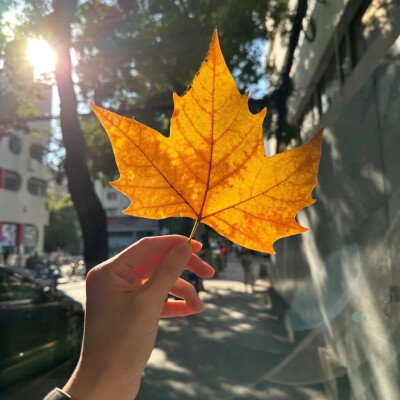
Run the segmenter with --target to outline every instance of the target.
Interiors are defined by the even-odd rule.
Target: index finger
[[[189,270],[197,275],[201,278],[211,278],[215,274],[215,270],[207,263],[201,259],[198,255],[192,254],[185,269]],[[153,259],[149,262],[134,269],[135,273],[136,273],[138,278],[142,280],[149,278],[154,272],[160,264],[163,258],[164,257],[158,257]]]
[[[188,242],[189,238],[179,235],[168,235],[162,236],[147,237],[140,240],[118,254],[116,258],[119,262],[131,268],[134,268],[145,265],[148,263],[153,262],[157,259],[162,259],[175,247],[179,244],[182,243]],[[201,243],[197,241],[193,240],[190,243],[193,252],[198,252],[201,248]]]

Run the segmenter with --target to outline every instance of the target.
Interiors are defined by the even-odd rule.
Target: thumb
[[[153,292],[155,296],[160,297],[163,301],[172,287],[179,278],[186,266],[192,253],[192,248],[190,244],[186,242],[177,245],[169,252],[147,282],[146,285],[154,288]]]

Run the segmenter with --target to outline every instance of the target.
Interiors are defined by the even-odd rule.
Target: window
[[[350,25],[350,39],[351,47],[352,67],[354,68],[360,60],[362,56],[366,50],[366,43],[365,39],[366,33],[366,22],[363,18],[364,15],[371,3],[371,0],[364,0],[356,14]]]
[[[106,194],[106,196],[107,200],[112,201],[117,200],[117,192],[113,191],[108,191]]]
[[[341,84],[343,85],[344,83],[351,71],[351,60],[348,39],[348,35],[345,35],[340,43],[339,48],[339,58],[340,72],[340,76]]]
[[[22,145],[21,141],[19,137],[15,135],[11,135],[9,139],[9,148],[12,153],[16,155],[19,155],[21,151],[22,147]]]
[[[36,178],[30,178],[28,181],[28,190],[32,195],[42,197],[46,197],[47,183],[46,181]]]
[[[107,216],[108,216],[117,217],[115,216],[120,216],[120,210],[117,208],[107,208],[105,209]]]
[[[42,145],[38,144],[32,144],[30,148],[30,156],[34,159],[35,159],[41,163],[45,162],[44,161],[44,157],[46,153],[46,150]]]
[[[351,50],[352,60],[352,64],[353,68],[356,66],[365,50],[365,46],[363,34],[362,24],[361,17],[363,16],[358,13],[352,22],[350,26]]]
[[[137,240],[138,240],[145,237],[153,236],[154,234],[154,232],[152,231],[137,231],[136,236],[137,236]]]
[[[133,241],[132,232],[109,232],[108,235],[108,242],[110,250],[114,253],[120,251],[126,247],[131,245]]]
[[[319,101],[319,109],[321,115],[326,113],[330,106],[335,96],[339,90],[340,85],[340,81],[337,73],[336,64],[336,60],[335,55],[333,55],[318,85]]]
[[[16,246],[17,226],[16,224],[3,223],[2,225],[1,234],[1,240],[0,242],[3,248],[8,247],[12,248]]]
[[[319,114],[317,95],[316,93],[313,93],[305,111],[302,123],[302,132],[307,131],[313,127],[318,124],[320,115]]]
[[[302,126],[305,130],[309,129],[313,126],[312,119],[312,102],[310,102],[307,106],[303,119]]]
[[[17,172],[5,170],[4,173],[4,189],[12,191],[19,191],[21,186],[21,178],[19,174]]]
[[[24,234],[24,248],[26,253],[32,253],[35,249],[37,245],[38,241],[38,231],[36,227],[32,225],[25,225]]]

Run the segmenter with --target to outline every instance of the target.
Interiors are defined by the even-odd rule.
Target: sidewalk
[[[242,281],[242,269],[237,259],[232,259],[228,264],[228,268],[216,278],[203,282],[207,292],[201,292],[201,297],[205,304],[205,310],[202,314],[186,318],[166,320],[162,321],[155,349],[145,373],[138,400],[185,400],[210,399],[227,400],[286,399],[301,400],[305,399],[322,400],[327,399],[321,392],[322,387],[298,386],[283,386],[272,382],[269,373],[295,348],[277,315],[268,303],[266,294],[269,284],[267,280],[257,281],[255,295],[244,293],[244,285]],[[258,271],[258,260],[256,260],[256,271]]]
[[[199,293],[205,304],[205,311],[201,314],[191,317],[162,320],[155,348],[145,373],[137,400],[276,400],[328,400],[322,393],[322,387],[295,384],[299,369],[305,370],[314,364],[301,356],[296,363],[291,362],[289,368],[285,368],[285,359],[294,357],[298,349],[304,347],[294,342],[283,327],[281,315],[271,306],[267,292],[269,285],[268,280],[257,280],[255,294],[245,294],[242,279],[242,269],[237,259],[231,259],[226,270],[217,278],[204,281],[206,291]],[[18,400],[22,399],[41,400],[44,394],[53,387],[63,385],[72,371],[72,365],[65,364],[43,376],[12,390],[9,394],[1,397],[5,400]],[[59,286],[78,301],[84,301],[84,281],[76,281]],[[278,384],[275,373],[278,369],[280,378],[284,377],[286,385]],[[255,260],[255,272],[261,260]]]

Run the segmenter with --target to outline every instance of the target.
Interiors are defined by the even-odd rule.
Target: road
[[[58,289],[63,291],[69,296],[75,300],[79,302],[85,307],[86,300],[85,287],[85,282],[83,279],[79,278],[76,280],[74,280],[63,284],[58,286]]]
[[[290,385],[292,377],[297,371],[285,370],[285,362],[295,350],[297,344],[284,328],[282,324],[282,319],[272,307],[268,299],[267,293],[269,282],[258,280],[254,294],[245,294],[242,280],[242,271],[238,260],[234,259],[228,263],[228,268],[219,277],[204,282],[205,292],[199,293],[206,306],[202,314],[184,318],[169,319],[161,321],[156,345],[143,378],[138,400],[199,400],[209,399],[232,400],[280,399],[307,400],[326,400],[322,386]],[[30,384],[24,386],[24,390],[3,400],[16,400],[28,398],[35,400],[40,400],[44,391],[65,382],[71,370],[71,366],[63,366]],[[59,289],[85,305],[85,281],[78,280],[60,285]],[[312,368],[312,364],[298,366],[302,368]],[[289,384],[277,384],[283,381]]]

